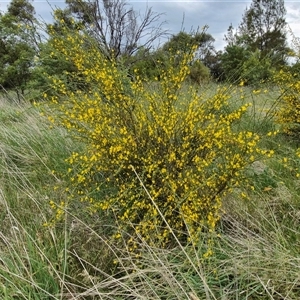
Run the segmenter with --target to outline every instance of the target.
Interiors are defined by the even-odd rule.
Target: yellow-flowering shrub
[[[86,143],[86,151],[82,153],[74,152],[69,159],[71,182],[73,188],[87,204],[89,211],[111,211],[117,216],[120,232],[115,235],[120,237],[128,224],[133,224],[134,232],[150,243],[158,242],[165,247],[172,239],[172,235],[158,212],[163,214],[166,220],[178,237],[196,242],[204,228],[213,231],[219,218],[222,199],[231,186],[239,184],[240,171],[256,159],[256,155],[263,153],[258,148],[259,136],[252,132],[237,130],[235,125],[247,110],[247,104],[233,110],[230,105],[230,91],[220,87],[212,96],[201,95],[192,87],[188,88],[182,85],[188,73],[188,65],[193,58],[193,47],[188,54],[179,52],[171,60],[169,69],[161,72],[160,79],[148,84],[140,80],[138,76],[134,80],[130,80],[125,73],[118,69],[117,63],[107,60],[98,48],[94,47],[92,41],[82,34],[74,33],[58,41],[56,50],[60,56],[71,61],[76,67],[78,77],[83,78],[91,88],[86,91],[69,91],[65,84],[57,79],[53,80],[53,88],[64,98],[51,97],[59,111],[57,121],[69,130],[72,134]],[[134,171],[138,174],[156,206],[152,202],[141,185]]]
[[[298,73],[294,73],[289,71],[282,70],[275,75],[275,80],[280,88],[281,93],[281,97],[280,108],[277,115],[277,121],[283,125],[284,131],[289,133],[294,132],[299,132],[300,128],[300,84]]]

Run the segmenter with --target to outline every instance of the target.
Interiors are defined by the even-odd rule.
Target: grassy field
[[[142,240],[137,240],[141,255],[137,258],[128,251],[124,241],[114,242],[109,238],[109,232],[117,225],[114,219],[105,215],[84,213],[79,202],[75,202],[63,221],[56,222],[55,226],[49,226],[55,210],[64,209],[59,207],[70,195],[70,187],[65,179],[69,166],[66,160],[73,152],[85,146],[71,138],[63,128],[54,127],[33,105],[11,103],[4,94],[0,100],[0,290],[0,298],[5,300],[52,299],[174,299],[207,300],[278,299],[295,300],[300,298],[300,179],[299,175],[300,161],[295,152],[300,143],[297,139],[280,133],[266,138],[261,142],[275,153],[271,158],[255,162],[248,169],[244,186],[233,190],[223,201],[222,217],[215,232],[202,237],[213,241],[213,254],[208,258],[202,258],[207,246],[204,242],[194,247],[187,247],[178,240],[176,246],[171,249],[163,249],[152,247]],[[278,103],[278,91],[274,89],[266,91],[240,87],[237,91],[233,105],[249,102],[253,103],[241,126],[262,133],[276,130],[278,126],[274,122],[274,116]]]

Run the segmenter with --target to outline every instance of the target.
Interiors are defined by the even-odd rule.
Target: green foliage
[[[158,50],[148,54],[144,54],[144,59],[138,59],[137,57],[137,62],[133,63],[129,72],[134,76],[138,76],[144,80],[151,80],[149,81],[159,80],[163,69],[165,72],[170,66],[170,57],[171,53],[158,49]],[[199,60],[195,60],[189,63],[189,73],[187,77],[191,82],[199,84],[206,83],[210,81],[210,70]],[[132,58],[135,59],[135,57]]]
[[[231,82],[240,79],[242,75],[243,70],[242,68],[243,64],[247,59],[249,56],[249,51],[248,51],[243,47],[236,45],[228,45],[225,49],[225,50],[221,57],[222,69],[224,73],[225,78],[230,80]]]
[[[76,73],[76,68],[71,62],[67,61],[57,53],[53,47],[53,41],[56,39],[61,39],[61,36],[53,35],[49,35],[48,41],[41,45],[41,50],[39,58],[36,59],[35,67],[32,73],[32,80],[30,84],[30,88],[34,89],[43,93],[52,94],[55,92],[51,90],[51,83],[49,80],[49,76],[54,76],[58,79],[64,81],[66,85],[69,85],[69,88],[78,89],[85,87],[80,83],[80,78],[74,78],[73,75],[75,71]]]
[[[140,76],[141,78],[153,80],[155,79],[160,79],[160,74],[163,69],[166,72],[169,67],[170,69],[170,57],[177,57],[180,61],[180,55],[177,55],[183,51],[188,52],[191,47],[195,47],[195,57],[193,61],[189,62],[189,73],[187,77],[193,82],[199,84],[208,82],[210,79],[210,69],[205,66],[203,62],[208,54],[209,45],[214,40],[210,35],[204,32],[193,34],[189,34],[185,32],[180,32],[173,36],[160,48],[155,51],[150,52],[145,49],[140,49],[132,58],[133,62],[131,68],[131,74],[133,69],[135,70],[135,74]],[[178,63],[175,59],[176,65]]]
[[[19,100],[24,93],[32,76],[32,68],[34,64],[34,58],[36,53],[37,41],[35,38],[35,24],[34,9],[32,5],[29,1],[21,0],[13,0],[9,5],[7,13],[0,15],[0,43],[1,47],[0,66],[0,84],[6,89],[13,89],[17,92]]]
[[[246,79],[249,84],[256,84],[263,80],[270,78],[274,69],[278,70],[287,63],[288,54],[290,50],[287,46],[286,27],[285,15],[286,13],[283,0],[262,0],[253,0],[249,8],[246,9],[241,23],[235,32],[232,24],[228,29],[225,39],[228,44],[221,58],[225,78],[231,80]]]
[[[130,63],[129,73],[133,76],[140,76],[144,80],[154,80],[159,78],[162,69],[168,69],[168,54],[160,49],[150,52],[145,49],[140,49],[135,55],[131,57],[132,62],[131,64],[129,59],[124,59]]]
[[[286,11],[283,0],[253,0],[249,8],[245,12],[241,23],[238,30],[239,42],[245,45],[253,52],[259,49],[262,58],[269,57],[273,66],[276,67],[280,67],[286,63],[287,53],[289,51],[287,46],[286,29],[287,24],[285,18]]]
[[[70,60],[61,54],[62,49],[57,50],[57,46],[64,41],[66,29],[67,30],[77,33],[79,25],[74,21],[69,20],[68,22],[61,18],[61,10],[55,10],[55,16],[56,20],[54,24],[47,27],[48,40],[41,45],[41,49],[39,57],[35,60],[35,67],[32,73],[32,78],[31,87],[41,92],[45,95],[52,95],[56,92],[51,87],[51,82],[49,79],[50,76],[65,84],[70,90],[81,90],[88,89],[89,87],[88,83],[83,80],[83,74],[79,74],[77,66]]]
[[[27,43],[23,42],[13,43],[7,42],[5,46],[5,50],[6,54],[1,57],[0,62],[1,66],[1,70],[0,82],[2,86],[6,89],[14,89],[19,92],[23,95],[26,88],[31,77],[32,72],[30,68],[32,67],[33,59],[34,55],[34,51]]]
[[[274,70],[274,68],[269,57],[262,57],[262,53],[258,50],[252,52],[241,46],[236,45],[232,45],[226,47],[224,52],[221,57],[222,65],[222,69],[224,73],[225,78],[231,81],[235,81],[237,82],[241,80],[250,85],[257,85],[263,82],[272,77]]]
[[[271,61],[270,59],[266,57],[263,59],[261,59],[261,54],[258,50],[250,54],[249,57],[243,64],[242,67],[242,72],[240,76],[241,78],[247,82],[247,84],[256,85],[258,85],[266,80],[270,78],[273,73],[274,70],[272,66]]]
[[[182,31],[177,34],[172,36],[168,42],[163,45],[162,50],[169,55],[174,56],[178,52],[184,51],[188,51],[192,46],[196,48],[195,53],[195,58],[190,64],[190,72],[188,76],[192,81],[199,84],[205,82],[209,81],[210,77],[210,72],[213,71],[212,61],[215,57],[214,54],[215,50],[212,44],[214,41],[213,37],[210,34],[206,33],[206,27],[204,27],[202,32],[191,33],[187,33]]]
[[[202,38],[201,34],[197,34],[195,35],[186,33],[182,31],[177,34],[172,36],[169,41],[164,44],[162,48],[164,51],[169,52],[175,55],[177,51],[187,51],[191,45],[197,44],[198,41],[199,43],[201,38]]]
[[[205,83],[209,82],[210,78],[210,71],[201,61],[197,60],[195,61],[194,61],[190,67],[190,71],[189,76],[192,81],[193,82],[198,84]]]

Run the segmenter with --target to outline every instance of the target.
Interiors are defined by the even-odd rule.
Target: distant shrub
[[[190,72],[189,76],[192,81],[193,82],[199,84],[205,83],[209,82],[211,76],[210,75],[210,71],[201,61],[197,60],[198,61],[193,62],[191,66],[190,67]]]
[[[151,244],[169,245],[173,238],[170,231],[160,216],[160,212],[179,238],[187,239],[187,231],[190,240],[196,243],[204,230],[213,231],[220,216],[222,198],[232,186],[239,185],[242,169],[264,152],[258,148],[259,136],[253,132],[234,129],[247,109],[247,104],[233,110],[229,105],[230,91],[220,87],[212,96],[200,95],[194,88],[182,89],[182,84],[189,72],[188,66],[193,59],[194,48],[190,47],[187,52],[178,51],[176,57],[170,57],[170,67],[160,72],[160,80],[147,86],[137,74],[134,81],[130,80],[125,72],[118,69],[116,62],[107,60],[89,38],[79,33],[73,34],[60,40],[56,50],[61,52],[61,57],[75,64],[79,76],[92,86],[88,91],[80,90],[69,90],[64,83],[54,78],[52,82],[53,89],[57,90],[62,97],[50,96],[57,110],[53,116],[58,124],[63,125],[77,138],[86,143],[86,151],[81,153],[74,152],[68,160],[70,167],[70,183],[73,189],[87,205],[89,212],[105,211],[113,213],[117,218],[120,230],[114,237],[120,237],[128,228],[128,224],[133,224],[133,232]],[[156,206],[145,192],[133,170],[137,173]],[[85,45],[89,45],[88,52]],[[136,245],[131,245],[132,250]]]
[[[247,84],[255,85],[259,85],[260,84],[271,77],[273,73],[273,67],[272,69],[271,59],[270,59],[266,57],[262,59],[260,58],[260,54],[261,55],[259,51],[256,51],[251,54],[247,60],[243,63],[242,68],[241,78],[247,82]]]
[[[277,115],[277,122],[283,126],[283,130],[288,133],[300,133],[300,87],[299,74],[292,72],[292,69],[288,70],[282,70],[276,73],[275,77],[275,81],[280,88],[281,93],[280,102],[280,106]]]

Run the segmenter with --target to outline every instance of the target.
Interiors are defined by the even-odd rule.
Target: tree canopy
[[[19,99],[24,93],[27,85],[31,78],[34,58],[37,55],[39,42],[36,32],[36,21],[34,8],[30,0],[12,0],[9,5],[6,13],[0,15],[0,79],[1,86],[5,89],[14,89],[17,93]]]
[[[252,0],[250,7],[245,10],[242,20],[236,31],[231,24],[224,39],[227,43],[222,60],[224,70],[230,77],[235,71],[235,78],[241,77],[247,77],[248,72],[253,73],[256,67],[260,68],[263,64],[265,68],[268,65],[275,69],[280,68],[287,63],[289,49],[287,45],[286,28],[287,24],[285,19],[286,11],[283,0]],[[259,72],[263,77],[256,77],[256,80],[268,78],[268,72]],[[253,70],[249,70],[249,66],[253,66]],[[252,64],[246,61],[250,59]],[[251,82],[252,77],[247,78]]]

